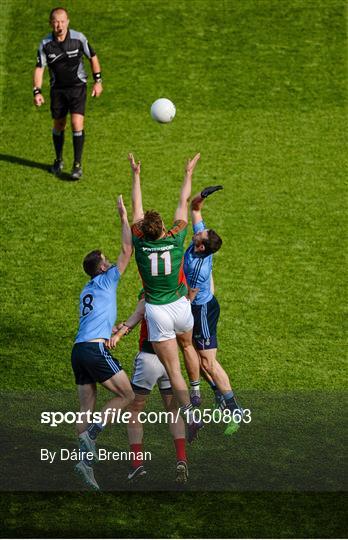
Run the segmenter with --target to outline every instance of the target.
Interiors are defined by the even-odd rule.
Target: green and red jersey
[[[187,232],[187,222],[178,219],[164,237],[153,241],[145,239],[143,234],[137,224],[132,224],[132,234],[136,260],[139,272],[142,280],[145,293],[145,300],[147,303],[160,305],[172,303],[187,294],[187,284],[183,269],[184,242]]]
[[[143,351],[152,354],[156,354],[153,348],[152,344],[148,339],[148,335],[147,324],[144,316],[141,322],[140,332],[139,339],[139,351],[141,352]],[[139,301],[145,299],[145,292],[143,288],[139,293],[138,298]]]

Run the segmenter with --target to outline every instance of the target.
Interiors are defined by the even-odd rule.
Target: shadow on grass
[[[53,177],[59,180],[64,181],[71,181],[70,175],[66,173],[63,173],[59,176],[54,176],[50,171],[51,164],[47,164],[19,157],[6,154],[0,154],[0,161],[4,161],[6,162],[24,166],[37,169],[42,170],[48,173]]]

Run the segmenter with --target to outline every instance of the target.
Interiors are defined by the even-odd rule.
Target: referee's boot
[[[63,160],[59,159],[55,159],[53,164],[50,169],[50,172],[55,175],[58,176],[60,176],[62,172],[64,165],[64,164]]]
[[[80,179],[81,178],[83,173],[82,168],[80,163],[75,162],[71,173],[70,179],[75,181]]]

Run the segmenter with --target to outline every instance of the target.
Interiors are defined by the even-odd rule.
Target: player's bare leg
[[[86,430],[89,424],[87,419],[87,415],[88,411],[93,412],[95,407],[97,392],[96,383],[91,383],[93,384],[77,385],[78,394],[80,405],[80,413],[87,413],[81,416],[82,423],[76,423],[76,428],[79,435]]]
[[[208,373],[215,383],[220,392],[223,394],[232,390],[228,375],[227,374],[221,365],[217,360],[216,356],[217,352],[217,349],[208,349],[206,350],[200,350],[199,355],[201,362],[201,367]]]
[[[135,393],[135,397],[128,409],[132,415],[127,425],[128,438],[131,451],[134,453],[132,459],[131,468],[128,475],[128,480],[132,481],[146,475],[146,471],[143,465],[142,453],[143,449],[143,425],[139,420],[139,413],[143,411],[146,405],[147,395]]]
[[[177,343],[176,339],[174,338],[169,340],[158,342],[152,342],[153,347],[158,357],[162,363],[164,365],[170,380],[173,391],[178,403],[181,408],[185,407],[190,403],[189,394],[185,380],[181,372]]]
[[[176,338],[168,340],[159,342],[152,342],[153,347],[158,357],[165,367],[170,380],[174,395],[180,408],[181,413],[188,422],[189,429],[188,436],[188,441],[191,442],[196,438],[198,430],[204,426],[199,422],[194,422],[193,414],[189,394],[185,380],[181,372],[180,363]]]
[[[56,157],[52,166],[50,170],[54,174],[58,176],[60,175],[64,167],[63,158],[64,136],[66,124],[66,117],[58,119],[54,119],[53,124],[52,135],[54,147],[55,149]]]
[[[205,350],[199,350],[199,353],[202,367],[209,375],[213,380],[222,397],[221,406],[223,408],[229,409],[233,415],[234,411],[240,411],[242,416],[242,410],[236,400],[227,374],[216,358],[217,349],[207,349]],[[235,432],[239,427],[239,423],[232,420],[230,424],[225,431],[226,436]]]
[[[201,403],[200,386],[200,360],[196,350],[193,345],[192,340],[192,330],[181,334],[177,334],[177,338],[178,342],[183,354],[184,358],[185,367],[189,378],[191,388],[190,391],[190,395],[191,403],[195,406],[199,407]]]
[[[82,177],[82,155],[85,135],[84,132],[84,116],[80,114],[76,113],[71,113],[71,125],[73,137],[74,161],[71,177],[72,180],[77,180]]]
[[[94,476],[93,465],[94,460],[87,457],[88,450],[85,445],[83,440],[80,439],[80,435],[85,432],[89,424],[88,425],[87,413],[93,413],[95,406],[97,394],[97,390],[95,382],[90,384],[80,385],[77,386],[80,405],[80,412],[85,413],[81,418],[82,423],[76,423],[76,426],[79,437],[80,446],[80,450],[82,457],[81,461],[74,467],[76,472],[90,488],[96,491],[99,491],[99,486]]]
[[[176,399],[172,394],[168,394],[161,392],[163,402],[167,411],[171,413],[169,428],[173,438],[176,451],[176,457],[177,461],[176,468],[176,482],[180,484],[186,484],[188,477],[188,472],[186,452],[185,443],[186,443],[185,434],[185,425],[182,417],[178,415],[178,405]]]
[[[214,407],[221,408],[222,408],[224,402],[222,393],[221,393],[216,384],[214,380],[205,368],[201,365],[200,370],[201,374],[208,383],[212,391],[213,391],[215,400]]]
[[[109,409],[122,410],[126,408],[134,399],[135,396],[131,386],[130,382],[124,370],[121,371],[102,383],[103,386],[115,394],[117,394],[117,396],[108,401],[104,406],[101,412],[102,412],[103,419],[106,424],[110,422],[111,416],[108,412]]]
[[[94,457],[94,461],[98,462],[98,454],[96,450],[95,443],[96,438],[103,430],[110,421],[117,415],[117,411],[126,408],[134,399],[134,394],[128,378],[125,372],[122,370],[114,375],[110,378],[102,383],[103,386],[118,396],[109,400],[104,406],[101,411],[101,421],[89,424],[88,428],[79,434],[80,445],[87,451],[92,453]]]

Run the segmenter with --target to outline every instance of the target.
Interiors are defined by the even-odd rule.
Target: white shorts
[[[156,355],[142,351],[135,357],[134,363],[133,374],[131,378],[131,384],[147,391],[143,393],[150,393],[156,383],[161,391],[171,389],[171,384],[165,368]]]
[[[185,296],[170,304],[158,305],[145,303],[145,318],[147,322],[148,336],[149,341],[158,342],[176,338],[176,334],[184,333],[192,329],[194,322],[191,310],[191,303]]]

